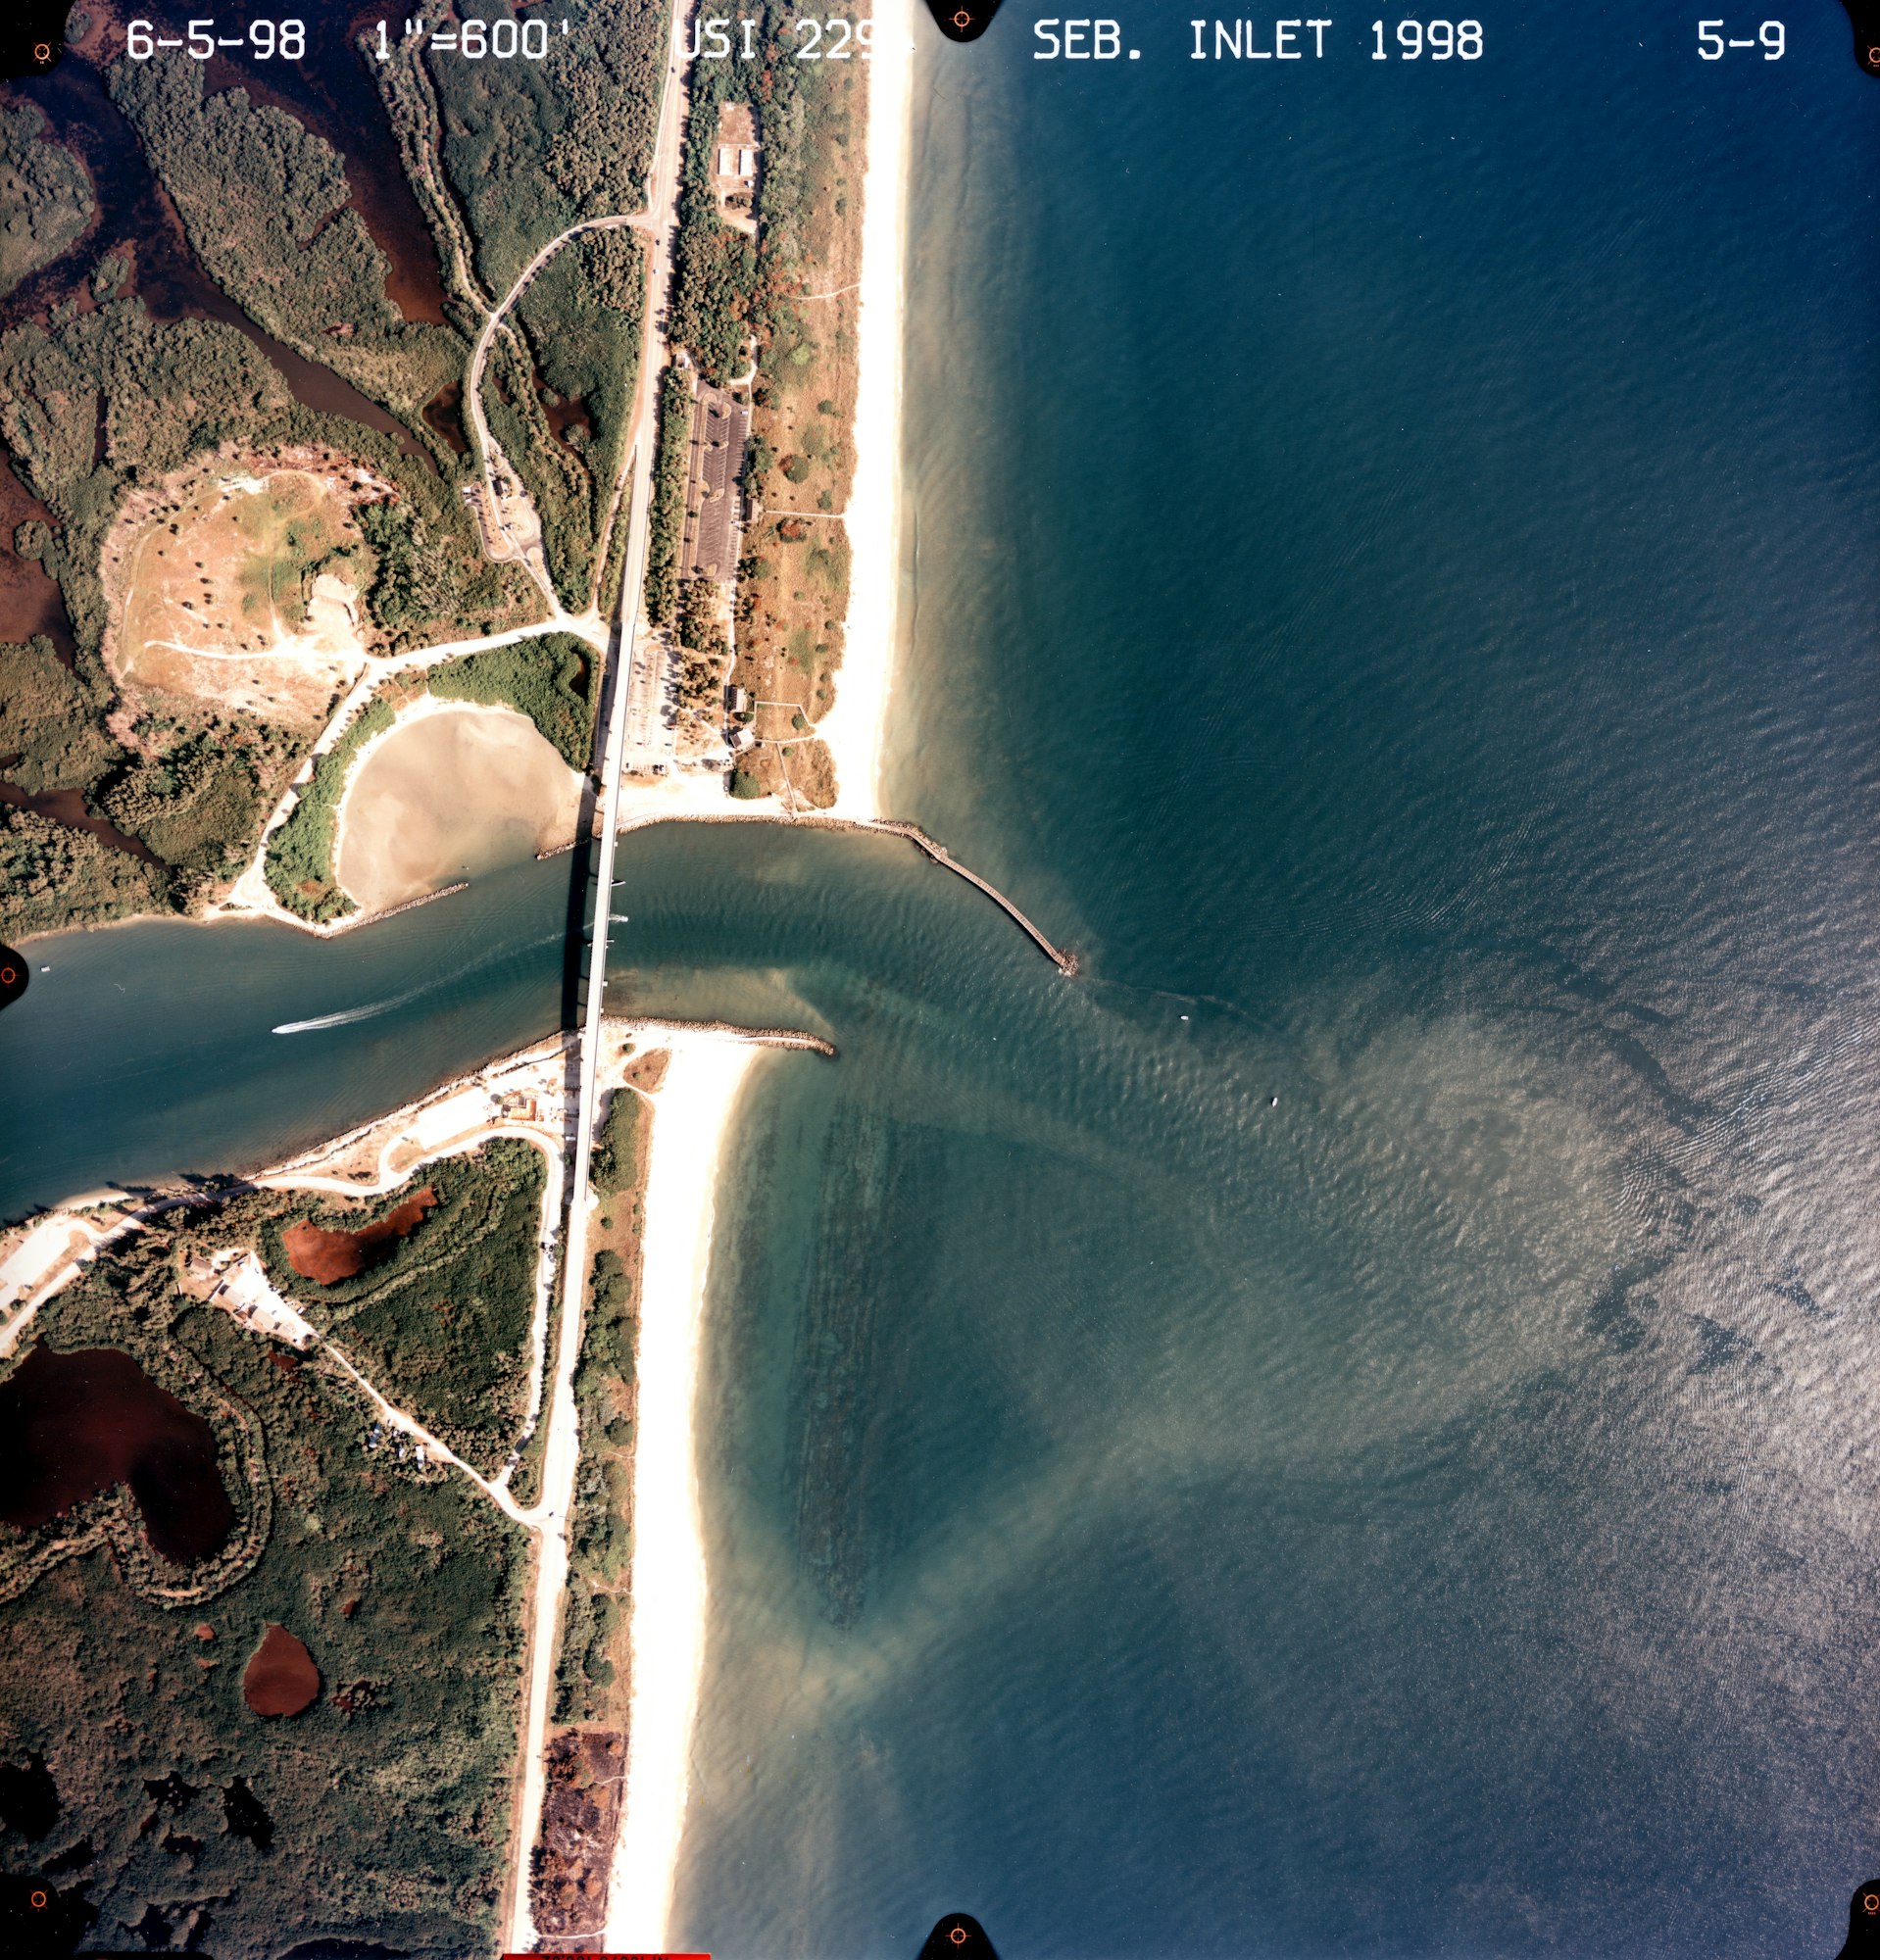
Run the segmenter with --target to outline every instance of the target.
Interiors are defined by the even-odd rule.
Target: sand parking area
[[[463,878],[527,858],[573,838],[582,782],[525,716],[506,708],[440,702],[427,698],[404,713],[392,728],[366,748],[350,778],[340,806],[334,860],[337,878],[349,896],[366,911],[377,911]]]

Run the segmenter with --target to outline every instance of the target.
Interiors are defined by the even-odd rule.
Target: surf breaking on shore
[[[634,1544],[630,1631],[632,1685],[625,1809],[610,1883],[606,1945],[620,1950],[659,1950],[668,1944],[689,1792],[688,1767],[703,1671],[709,1592],[696,1468],[696,1399],[717,1180],[733,1109],[755,1051],[696,1036],[673,1042],[671,1069],[656,1101],[650,1157],[637,1372],[641,1417],[634,1449]],[[869,818],[880,815],[882,747],[894,657],[898,560],[905,223],[913,81],[914,19],[909,0],[876,0],[866,127],[855,474],[849,527],[853,568],[838,701],[817,726],[836,762],[839,815]]]
[[[634,1442],[630,1718],[625,1813],[612,1873],[606,1945],[617,1950],[659,1950],[665,1943],[687,1796],[687,1766],[702,1671],[708,1594],[696,1470],[695,1407],[717,1180],[730,1120],[757,1050],[733,1039],[694,1032],[665,1041],[672,1059],[654,1101],[636,1366],[639,1418]]]

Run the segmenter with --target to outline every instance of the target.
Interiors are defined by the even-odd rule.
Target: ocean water
[[[1854,69],[1840,8],[1806,0],[1782,62],[1698,63],[1694,24],[1599,6],[1497,15],[1481,64],[1372,65],[1367,23],[1338,23],[1322,66],[1191,64],[1185,22],[1139,7],[1133,64],[1034,64],[1026,9],[966,51],[928,47],[917,82],[906,444],[908,637],[891,736],[890,795],[1083,957],[1067,981],[979,897],[892,841],[726,826],[639,832],[621,848],[612,999],[652,1011],[790,1021],[829,1034],[841,1057],[767,1056],[746,1092],[722,1184],[700,1435],[713,1615],[672,1943],[755,1960],[912,1955],[943,1910],[975,1912],[1006,1955],[1831,1955],[1852,1887],[1880,1868],[1880,1293],[1875,623],[1877,87]],[[113,1178],[249,1167],[557,1025],[569,871],[554,859],[325,946],[274,929],[147,925],[45,945],[29,997],[0,1019],[0,1212]]]
[[[1789,12],[1785,60],[1700,64],[1693,22],[1614,7],[1499,11],[1480,65],[1372,64],[1367,23],[1339,23],[1323,65],[1190,63],[1186,23],[1137,8],[1138,63],[1045,66],[1016,9],[970,50],[928,48],[917,86],[907,448],[910,652],[894,713],[891,800],[994,877],[1086,960],[1077,982],[967,937],[793,977],[845,1048],[837,1068],[767,1062],[747,1102],[717,1279],[704,1437],[714,1619],[674,1941],[727,1955],[910,1955],[943,1910],[973,1911],[1007,1955],[1832,1954],[1880,1845],[1880,1528],[1875,909],[1876,155],[1880,95],[1849,59],[1845,15],[1824,2]]]

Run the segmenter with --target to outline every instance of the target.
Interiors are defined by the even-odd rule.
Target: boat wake
[[[500,947],[460,967],[455,967],[433,979],[385,1000],[322,1015],[274,1025],[270,1032],[281,1036],[335,1029],[361,1022],[404,1007],[442,987],[467,978],[497,960],[516,957],[561,942],[565,936],[557,931],[519,948]]]
[[[360,1022],[408,1004],[429,990],[421,987],[384,1001],[324,1015],[275,1025],[271,1031],[276,1035],[290,1035],[335,1028]]]

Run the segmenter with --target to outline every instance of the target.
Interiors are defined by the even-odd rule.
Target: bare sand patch
[[[583,783],[527,718],[508,708],[442,702],[426,697],[402,714],[394,726],[363,750],[340,804],[334,864],[342,888],[364,911],[376,911],[437,889],[452,881],[524,859],[572,840]]]
[[[370,558],[352,514],[357,503],[382,490],[371,474],[330,453],[307,447],[265,460],[222,454],[128,497],[105,545],[102,567],[113,622],[104,646],[107,664],[124,687],[184,698],[294,727],[318,727],[339,690],[357,678],[367,654],[361,593],[370,572]]]

